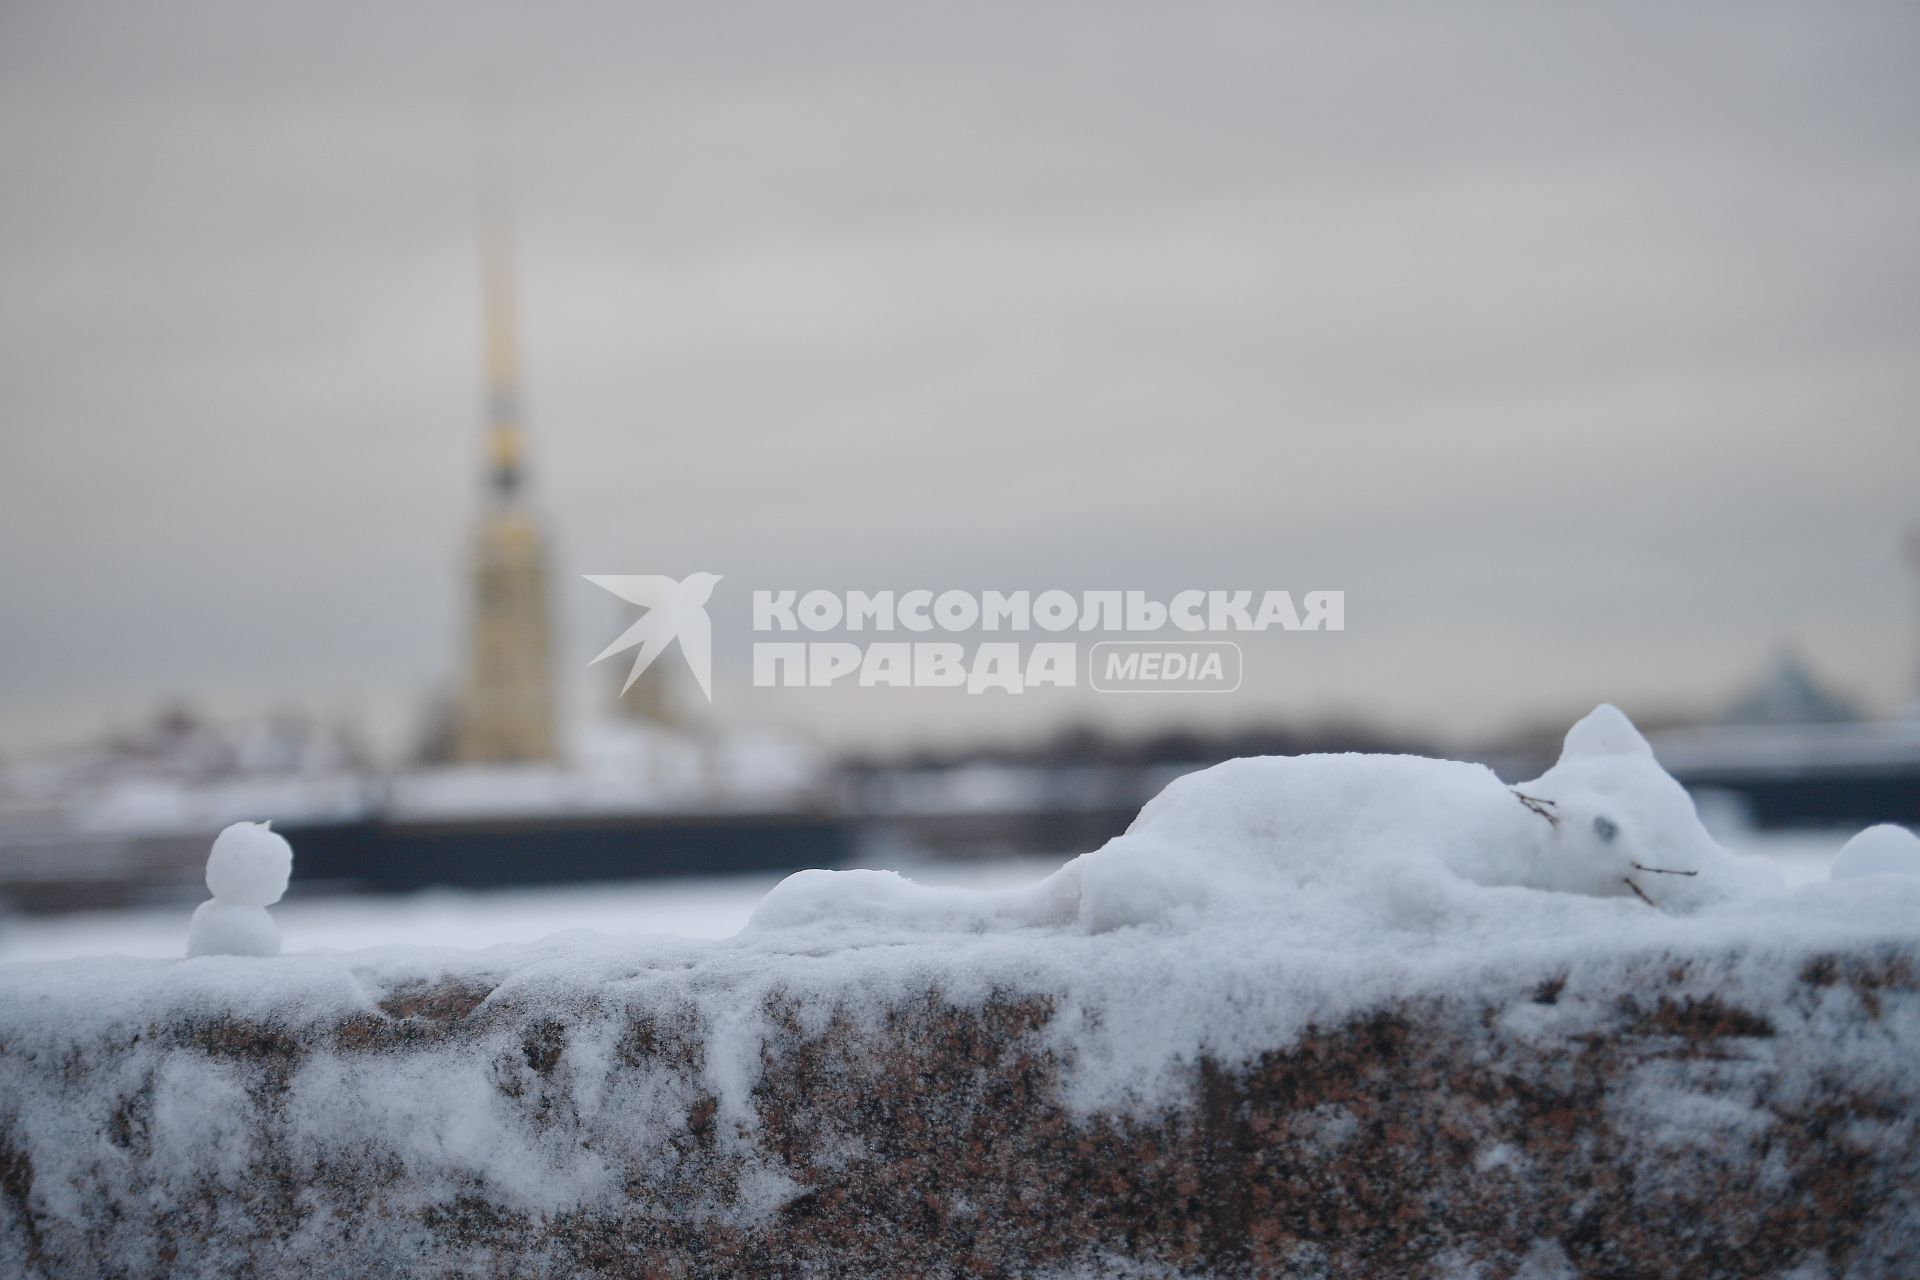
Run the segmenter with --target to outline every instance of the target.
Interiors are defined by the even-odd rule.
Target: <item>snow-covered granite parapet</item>
[[[1338,971],[1280,973],[1257,951],[1224,968],[1170,938],[1131,948],[1118,936],[1060,939],[1042,955],[905,945],[855,958],[583,939],[504,954],[294,957],[269,987],[239,958],[176,967],[108,961],[15,969],[0,1018],[0,1273],[51,1276],[225,1274],[883,1275],[1106,1274],[1124,1257],[1148,1274],[1463,1275],[1702,1276],[1903,1276],[1920,1254],[1920,957],[1910,941],[1791,934],[1785,943],[1606,946],[1573,957],[1519,952],[1470,974],[1433,971],[1360,996]],[[1275,1021],[1274,984],[1302,1014]]]
[[[1787,891],[1710,844],[1617,725],[1605,717],[1572,735],[1563,767],[1514,793],[1465,765],[1395,760],[1245,761],[1171,787],[1123,838],[1022,894],[937,894],[876,874],[806,875],[772,895],[747,932],[723,942],[566,935],[530,947],[17,965],[0,970],[0,1274],[1083,1275],[1873,1277],[1911,1275],[1920,1249],[1920,890],[1895,832],[1858,876]]]

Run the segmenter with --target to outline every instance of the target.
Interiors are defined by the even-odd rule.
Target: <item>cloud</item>
[[[725,569],[729,585],[1344,586],[1353,598],[1350,654],[1322,652],[1232,715],[1358,706],[1407,723],[1494,723],[1551,699],[1594,700],[1630,679],[1641,696],[1701,703],[1790,634],[1884,708],[1901,695],[1907,616],[1893,549],[1919,461],[1920,91],[1910,73],[1920,20],[1896,7],[1544,10],[1523,6],[1335,10],[1139,4],[1076,6],[655,9],[608,5],[10,10],[0,21],[0,422],[1,708],[190,691],[416,690],[456,661],[458,562],[478,472],[470,116],[477,81],[507,86],[537,490],[554,523],[562,573]],[[569,658],[591,656],[602,617],[569,596]],[[908,716],[868,699],[836,722],[893,733]],[[1015,724],[1059,711],[1033,698],[993,713]]]

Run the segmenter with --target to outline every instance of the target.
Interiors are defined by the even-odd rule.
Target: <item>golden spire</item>
[[[519,377],[519,356],[510,230],[504,185],[483,166],[480,175],[480,241],[486,388],[486,453],[493,492],[502,499],[515,495],[523,478],[523,451]]]
[[[454,710],[448,754],[456,761],[499,763],[549,762],[558,756],[549,594],[544,539],[531,507],[520,499],[523,470],[517,334],[504,182],[483,162],[479,174],[481,304],[486,388],[485,420],[489,498],[481,512],[474,545],[470,643],[466,676]]]

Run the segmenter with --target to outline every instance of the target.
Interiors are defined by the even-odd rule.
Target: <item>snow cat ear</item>
[[[1562,759],[1578,756],[1642,756],[1652,759],[1652,749],[1625,714],[1610,704],[1602,704],[1570,728],[1564,742]]]

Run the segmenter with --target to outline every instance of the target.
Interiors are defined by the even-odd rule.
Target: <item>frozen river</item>
[[[273,908],[288,952],[397,944],[470,947],[528,941],[566,930],[585,929],[611,934],[666,934],[721,938],[737,931],[780,874],[703,879],[664,880],[475,892],[439,890],[401,896],[338,896],[301,899],[297,883],[287,899]],[[192,903],[46,917],[0,916],[0,961],[110,954],[162,957],[182,955]],[[922,883],[1007,888],[1047,876],[1064,857],[898,862],[894,868]],[[1790,884],[1821,879],[1847,832],[1749,834],[1728,842],[1734,849],[1775,858]]]

